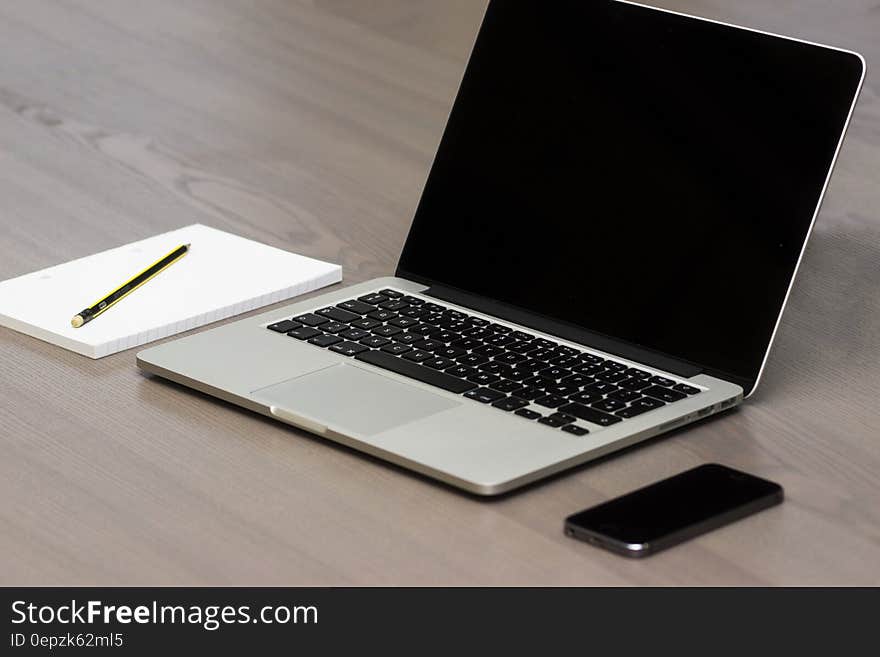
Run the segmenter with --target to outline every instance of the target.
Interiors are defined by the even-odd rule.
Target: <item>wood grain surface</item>
[[[0,585],[114,585],[455,585],[880,584],[880,15],[876,0],[660,0],[661,6],[858,50],[869,62],[868,80],[759,390],[741,409],[495,501],[476,499],[202,395],[138,373],[131,350],[96,361],[0,328]],[[340,262],[348,283],[392,273],[484,8],[484,2],[463,0],[151,0],[33,0],[0,3],[0,280],[199,221],[302,254]],[[561,519],[576,510],[706,461],[718,461],[777,480],[787,489],[786,504],[645,561],[627,561],[562,536]]]

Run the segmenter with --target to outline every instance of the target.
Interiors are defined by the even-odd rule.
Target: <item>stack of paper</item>
[[[294,254],[196,223],[183,228],[9,280],[0,283],[0,324],[90,357],[97,358],[293,297],[340,281],[343,273],[340,266]],[[178,246],[191,243],[191,250],[182,258],[81,328],[73,328],[70,323],[72,317]]]

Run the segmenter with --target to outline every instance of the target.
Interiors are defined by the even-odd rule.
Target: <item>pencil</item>
[[[187,254],[191,244],[185,244],[176,248],[97,301],[89,307],[81,311],[71,319],[71,325],[76,329],[91,321],[126,296]]]

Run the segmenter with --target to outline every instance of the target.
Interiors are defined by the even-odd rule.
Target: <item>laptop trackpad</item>
[[[359,434],[371,435],[459,406],[460,402],[399,382],[385,376],[343,363],[257,390],[253,392],[255,398],[304,418],[326,424],[331,428],[352,431]]]

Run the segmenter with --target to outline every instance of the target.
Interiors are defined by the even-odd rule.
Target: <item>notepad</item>
[[[340,281],[342,274],[341,266],[288,252],[200,224],[186,227],[5,281],[0,282],[0,324],[92,358],[98,358],[312,291]],[[69,324],[73,316],[176,247],[188,243],[192,245],[188,254],[80,329]]]

